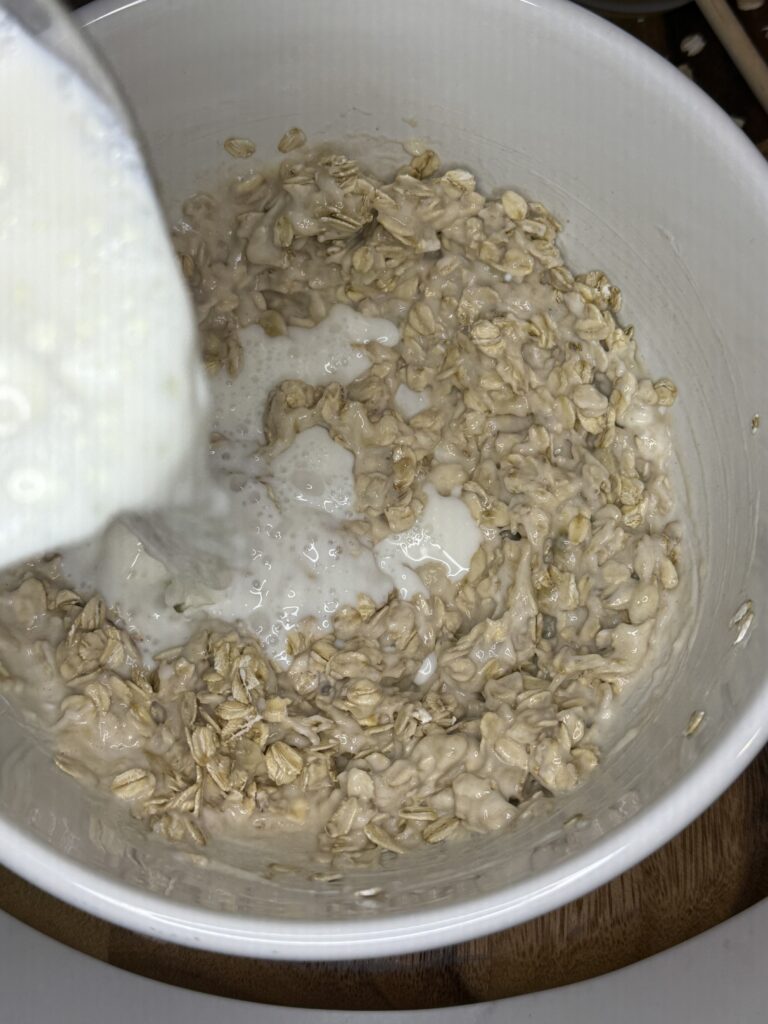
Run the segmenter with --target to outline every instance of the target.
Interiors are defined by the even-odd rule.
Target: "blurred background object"
[[[590,8],[644,42],[677,67],[710,95],[727,112],[764,154],[768,157],[768,116],[754,95],[696,3],[685,0],[583,0],[582,5]],[[728,6],[764,61],[768,61],[768,2],[764,0],[727,0]]]
[[[580,4],[594,10],[607,13],[617,13],[627,15],[644,15],[661,13],[685,6],[691,0],[585,0]]]

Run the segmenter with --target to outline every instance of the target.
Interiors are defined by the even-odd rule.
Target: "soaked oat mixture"
[[[97,594],[74,592],[55,558],[15,571],[0,601],[1,690],[21,707],[32,686],[43,698],[60,768],[87,785],[107,788],[160,837],[204,844],[211,835],[311,834],[317,860],[335,868],[374,863],[383,855],[514,825],[541,797],[571,791],[600,764],[595,730],[626,686],[639,686],[670,640],[663,627],[677,588],[681,538],[668,472],[672,457],[666,416],[677,392],[670,380],[649,380],[637,356],[633,330],[617,322],[622,296],[600,271],[575,274],[565,266],[556,242],[560,225],[544,207],[512,191],[486,198],[466,169],[442,169],[436,153],[421,148],[391,180],[381,181],[339,152],[306,149],[303,134],[293,129],[280,147],[287,157],[275,170],[243,174],[186,202],[174,239],[199,312],[204,360],[211,374],[237,376],[243,357],[243,329],[258,323],[277,343],[286,330],[322,322],[338,303],[399,326],[397,345],[368,344],[369,368],[349,384],[284,381],[271,392],[263,416],[263,460],[289,450],[297,435],[318,428],[354,457],[355,517],[343,526],[365,548],[417,525],[432,495],[456,497],[468,508],[482,538],[467,570],[457,578],[433,561],[418,570],[421,588],[406,599],[394,588],[383,604],[364,596],[335,612],[326,632],[310,621],[288,633],[288,659],[273,659],[255,636],[226,622],[197,619],[187,642],[167,651],[150,650]],[[254,153],[248,140],[229,139],[227,151],[242,161]],[[216,433],[212,449],[228,442]]]

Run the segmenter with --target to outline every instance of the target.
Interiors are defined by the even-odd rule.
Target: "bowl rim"
[[[716,743],[658,799],[582,851],[524,881],[484,896],[461,900],[452,906],[388,913],[380,917],[345,921],[281,920],[208,910],[154,894],[77,863],[0,817],[0,855],[9,869],[64,901],[108,921],[158,939],[225,954],[291,960],[364,958],[416,952],[473,939],[511,926],[553,910],[618,876],[663,845],[706,809],[736,779],[768,739],[768,678]],[[714,101],[654,51],[609,22],[566,0],[517,0],[526,5],[545,9],[575,29],[586,27],[601,43],[622,51],[631,66],[652,73],[675,98],[684,101],[692,117],[725,136],[727,152],[721,157],[752,177],[768,199],[768,163]],[[84,28],[150,0],[95,0],[75,13],[76,22]],[[502,14],[509,1],[481,0]],[[458,8],[465,0],[441,0]]]

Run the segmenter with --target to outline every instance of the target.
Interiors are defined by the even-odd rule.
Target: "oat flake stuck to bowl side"
[[[224,143],[225,150],[232,156],[239,159],[247,159],[255,153],[256,147],[252,140],[245,138],[230,137]]]

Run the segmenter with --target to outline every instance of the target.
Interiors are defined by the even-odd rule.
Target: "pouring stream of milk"
[[[31,37],[0,6],[0,308],[4,316],[0,331],[0,565],[88,537],[124,509],[146,509],[190,499],[202,467],[209,396],[197,352],[194,314],[139,147],[114,112],[71,69]]]
[[[415,570],[426,560],[441,562],[456,579],[466,572],[481,535],[462,501],[429,491],[426,512],[413,529],[370,548],[345,527],[355,518],[354,457],[319,426],[306,431],[274,459],[263,452],[262,420],[270,391],[283,380],[300,378],[310,383],[351,382],[370,366],[364,343],[397,344],[397,327],[338,305],[321,324],[273,340],[256,326],[240,332],[245,364],[235,381],[220,375],[207,385],[197,353],[194,314],[140,150],[120,119],[74,72],[34,40],[0,8],[0,306],[5,314],[0,336],[0,565],[55,549],[63,552],[63,573],[85,593],[99,590],[118,614],[152,649],[185,640],[200,616],[243,623],[278,661],[286,659],[286,634],[307,617],[327,631],[334,611],[366,594],[381,605],[394,590],[404,597],[424,589]],[[210,396],[218,443],[208,446]]]

